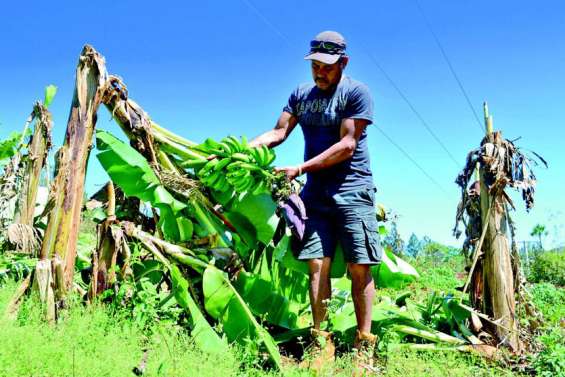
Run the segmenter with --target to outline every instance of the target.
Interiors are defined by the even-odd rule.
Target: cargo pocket
[[[375,200],[375,196],[376,188],[367,188],[361,191],[360,192],[361,196],[367,201],[367,205],[374,207]]]
[[[383,252],[378,231],[378,223],[376,218],[372,218],[368,219],[366,218],[362,220],[364,228],[365,234],[366,244],[368,256],[371,261],[377,263],[382,261],[382,254]]]

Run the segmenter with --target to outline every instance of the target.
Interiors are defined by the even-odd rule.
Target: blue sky
[[[459,243],[450,236],[460,191],[453,182],[465,160],[466,154],[480,143],[482,132],[414,0],[390,1],[284,1],[237,0],[220,2],[155,2],[121,1],[105,2],[26,2],[26,6],[11,2],[4,4],[0,20],[0,137],[21,129],[34,100],[41,98],[45,85],[56,84],[60,89],[51,109],[55,120],[54,141],[57,147],[62,143],[74,84],[74,71],[82,45],[90,43],[106,58],[108,72],[122,76],[133,97],[159,124],[195,141],[232,134],[252,137],[272,127],[290,93],[297,84],[311,80],[308,62],[303,60],[310,39],[321,30],[338,30],[347,38],[350,63],[346,73],[370,86],[375,102],[375,124],[369,130],[369,144],[379,201],[400,214],[399,229],[406,238],[412,232],[455,245]],[[482,101],[487,100],[496,126],[510,139],[521,137],[517,144],[541,153],[550,163],[550,169],[537,169],[538,185],[535,208],[527,215],[518,195],[513,195],[518,204],[515,216],[520,241],[530,239],[529,232],[538,221],[549,226],[548,244],[565,244],[565,206],[561,187],[565,182],[563,143],[565,136],[565,3],[558,1],[422,1],[418,2],[447,54],[477,113],[482,116]],[[277,151],[280,165],[300,163],[304,144],[298,128]],[[108,178],[92,154],[85,186],[90,194]],[[458,162],[454,162],[430,134],[377,65],[383,69]],[[404,150],[443,188],[439,188],[375,128],[379,127]],[[107,129],[123,137],[105,109],[100,110],[97,128]]]

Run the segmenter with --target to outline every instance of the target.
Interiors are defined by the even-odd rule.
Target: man
[[[310,269],[310,298],[314,323],[312,333],[315,339],[326,338],[325,344],[315,361],[333,359],[333,347],[329,333],[320,330],[320,325],[326,318],[326,305],[331,293],[329,273],[337,242],[341,242],[352,283],[352,293],[358,326],[354,348],[366,352],[374,347],[376,337],[370,333],[372,303],[375,290],[369,267],[381,261],[382,256],[374,205],[374,186],[370,167],[366,128],[372,122],[373,104],[367,86],[342,74],[350,58],[345,54],[346,42],[341,34],[331,31],[326,31],[317,35],[310,43],[310,53],[304,58],[310,60],[314,83],[300,85],[291,95],[274,129],[259,136],[251,142],[252,146],[266,145],[272,147],[281,144],[299,123],[305,137],[305,162],[297,166],[276,168],[291,180],[303,174],[307,174],[307,181],[301,195],[306,207],[307,218],[305,234],[300,246],[298,259],[307,261]]]

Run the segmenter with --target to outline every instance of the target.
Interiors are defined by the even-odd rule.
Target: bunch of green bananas
[[[230,190],[241,193],[250,191],[254,194],[271,191],[271,187],[274,176],[271,165],[276,156],[272,150],[265,146],[254,148],[248,146],[246,138],[242,137],[241,141],[230,135],[219,142],[209,139],[195,148],[200,152],[206,153],[211,158],[200,167],[194,166],[201,183],[210,188],[222,192]]]

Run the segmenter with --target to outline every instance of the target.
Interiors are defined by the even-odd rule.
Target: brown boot
[[[335,362],[335,346],[332,340],[332,334],[326,331],[311,329],[311,343],[305,350],[302,362],[298,365],[302,368],[308,368],[314,370],[319,373],[325,366]]]
[[[355,355],[355,367],[354,376],[364,376],[373,374],[377,372],[377,368],[374,367],[373,362],[376,344],[378,340],[377,336],[370,333],[361,332],[357,329],[354,343]]]

